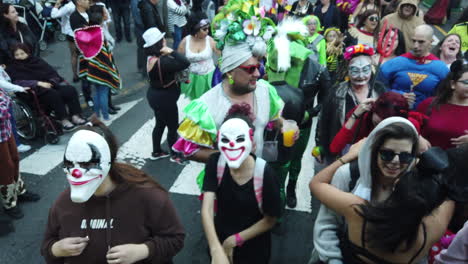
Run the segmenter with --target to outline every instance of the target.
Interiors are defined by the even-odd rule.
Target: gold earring
[[[231,75],[228,75],[228,83],[231,85],[235,84],[234,83],[234,81]]]

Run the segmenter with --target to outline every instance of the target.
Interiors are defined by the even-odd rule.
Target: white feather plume
[[[308,30],[306,25],[300,20],[291,18],[287,18],[280,23],[277,28],[277,34],[274,39],[275,47],[277,51],[277,71],[283,72],[288,70],[291,66],[291,60],[289,47],[290,43],[290,37],[287,35],[293,33],[301,35],[305,38],[308,34]]]

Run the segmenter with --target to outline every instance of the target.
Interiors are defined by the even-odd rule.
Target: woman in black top
[[[0,7],[0,12],[2,16],[0,26],[0,31],[5,39],[7,43],[9,48],[18,43],[22,43],[27,44],[32,52],[32,56],[39,56],[39,52],[37,39],[27,25],[19,21],[19,17],[17,12],[14,6],[10,4],[2,4]]]
[[[148,101],[155,114],[156,120],[156,125],[152,133],[153,145],[153,150],[150,160],[156,160],[170,156],[172,161],[185,166],[185,161],[174,152],[172,151],[171,146],[177,141],[178,114],[177,101],[180,95],[180,89],[179,84],[175,78],[176,73],[186,69],[190,64],[186,57],[178,53],[166,46],[166,42],[164,38],[165,33],[161,33],[158,28],[149,28],[143,35],[145,51],[148,57],[147,65],[147,69],[150,85],[147,94]],[[161,139],[166,126],[168,129],[167,140],[171,155],[161,149]]]
[[[318,0],[314,11],[314,15],[318,17],[320,21],[324,31],[328,28],[331,27],[336,27],[342,29],[341,24],[341,14],[335,5],[329,0],[320,0],[320,3]],[[344,30],[341,31],[344,32]]]
[[[293,14],[295,18],[300,18],[313,14],[313,4],[308,0],[299,0],[295,2],[294,2],[291,9],[291,14]]]

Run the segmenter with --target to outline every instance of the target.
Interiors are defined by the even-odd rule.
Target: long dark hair
[[[188,29],[189,34],[193,36],[197,33],[199,32],[200,28],[198,25],[203,19],[207,19],[207,17],[205,13],[201,12],[192,12],[188,19],[187,23]]]
[[[165,189],[150,176],[143,171],[132,166],[124,163],[118,162],[116,160],[117,155],[119,146],[116,138],[108,127],[104,124],[94,115],[93,115],[90,122],[93,126],[87,125],[81,126],[80,129],[92,131],[99,134],[99,135],[103,136],[109,146],[111,155],[111,168],[109,174],[109,176],[114,183],[119,184],[128,184],[143,187],[155,187],[165,191]]]
[[[13,29],[11,22],[8,18],[4,17],[5,14],[6,16],[9,12],[10,7],[12,6],[15,7],[11,4],[7,3],[0,5],[0,28],[1,30],[9,33],[13,33],[14,32]],[[27,28],[27,25],[22,23],[23,22],[18,21],[16,27],[17,25],[17,29],[22,30],[25,28]]]
[[[418,143],[418,136],[416,132],[408,124],[397,122],[384,127],[376,133],[374,141],[371,146],[371,174],[373,178],[372,183],[375,185],[378,181],[374,180],[377,176],[381,174],[377,164],[378,152],[386,141],[389,139],[408,139],[413,143],[412,147],[411,154],[416,155],[417,151]],[[375,190],[375,186],[372,186],[372,190]]]
[[[440,82],[436,90],[436,95],[428,108],[427,113],[429,116],[434,106],[436,109],[440,109],[440,105],[445,104],[449,101],[453,94],[452,83],[457,81],[461,78],[464,73],[468,72],[468,64],[463,64],[463,60],[458,60],[451,64],[451,70],[447,76],[444,80]]]
[[[367,10],[363,13],[357,16],[358,20],[358,21],[355,27],[359,29],[364,26],[366,21],[368,18],[369,17],[375,14],[376,15],[379,17],[379,22],[374,32],[379,31],[380,19],[380,14],[377,10],[373,9],[368,9],[370,10]]]
[[[386,200],[381,202],[371,202],[367,204],[361,204],[356,208],[356,212],[369,222],[367,230],[364,230],[369,247],[380,250],[395,253],[400,246],[404,243],[404,251],[409,250],[417,240],[420,225],[424,217],[430,214],[435,209],[442,204],[447,195],[446,189],[441,186],[437,180],[441,176],[437,173],[431,173],[427,171],[422,172],[417,170],[413,170],[401,176],[395,186],[394,190]]]
[[[92,25],[100,25],[103,23],[104,15],[104,7],[101,5],[97,5],[95,4],[90,7],[88,11],[89,17],[89,24]]]
[[[458,34],[454,33],[450,33],[452,34],[447,34],[443,39],[439,41],[437,45],[432,49],[432,53],[436,56],[440,58],[441,52],[441,48],[446,39],[451,36],[457,36],[460,42],[460,46],[459,51],[456,56],[456,59],[459,60],[463,58],[462,49],[463,42],[461,38]]]

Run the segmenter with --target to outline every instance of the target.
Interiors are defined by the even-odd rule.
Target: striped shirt
[[[181,27],[185,26],[187,22],[185,15],[189,12],[189,10],[183,1],[180,1],[181,3],[180,7],[174,0],[173,0],[169,0],[167,1],[168,11],[168,24],[169,30],[170,32],[174,32],[174,25]]]

